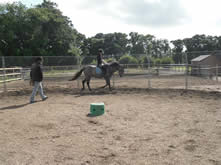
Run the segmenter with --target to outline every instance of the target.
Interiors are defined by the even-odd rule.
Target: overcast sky
[[[86,35],[86,37],[91,37],[98,33],[105,33],[122,32],[128,34],[131,32],[137,32],[140,34],[151,34],[158,38],[171,40],[180,39],[191,37],[196,34],[203,34],[215,36],[221,36],[221,16],[219,13],[221,4],[221,0],[53,0],[53,2],[57,3],[60,10],[67,16],[71,19],[74,26],[79,32]],[[27,6],[39,4],[44,0],[19,0]],[[11,2],[15,0],[0,0],[0,2]]]

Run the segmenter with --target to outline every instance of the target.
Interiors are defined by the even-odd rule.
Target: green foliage
[[[0,29],[0,38],[4,40],[7,44],[0,43],[0,48],[5,56],[62,56],[69,55],[74,56],[78,56],[82,53],[79,49],[82,43],[81,40],[84,40],[84,35],[82,35],[75,30],[69,18],[65,16],[63,16],[61,11],[57,8],[57,4],[50,1],[44,0],[43,3],[33,8],[26,8],[22,3],[2,4],[0,6],[0,20],[1,24]]]
[[[143,54],[145,53],[143,43],[143,35],[141,35],[136,32],[133,32],[129,33],[130,38],[129,42],[131,46],[130,49],[130,53],[133,54]]]
[[[142,56],[139,60],[139,63],[142,64],[148,64],[149,60],[150,60],[150,64],[153,64],[154,63],[154,59],[153,58],[149,58],[149,57],[145,55],[146,56]]]
[[[173,57],[165,57],[161,58],[156,58],[154,59],[154,63],[155,65],[166,64],[173,64],[174,62],[172,58]]]
[[[98,61],[94,60],[89,64],[94,65],[98,64],[97,63],[97,62]]]
[[[138,60],[137,59],[133,57],[128,55],[126,55],[122,56],[119,60],[119,62],[122,64],[138,64]]]
[[[94,63],[92,62],[96,60],[94,56],[84,56],[86,57],[82,57],[81,62],[82,65],[87,65],[92,63]]]
[[[182,51],[189,52],[193,52],[186,54],[189,56],[187,57],[189,64],[191,60],[196,57],[204,54],[204,51],[209,51],[220,50],[221,48],[221,36],[214,36],[200,35],[196,35],[190,38],[186,38],[182,40],[178,40],[172,41],[170,42],[174,45],[173,52],[173,58],[176,63],[182,63],[184,58],[182,53],[184,52]],[[185,46],[186,50],[182,50]]]
[[[182,58],[183,52],[182,54],[184,47],[184,42],[181,40],[175,40],[170,42],[174,45],[174,48],[172,49],[173,53],[172,55],[173,59],[177,64],[182,63],[183,56]]]
[[[122,54],[127,52],[127,45],[128,43],[127,34],[121,33],[109,33],[107,34],[99,33],[95,35],[96,36],[84,40],[82,47],[81,46],[83,53],[84,56],[89,55],[97,55],[98,53],[98,49],[101,48],[104,50],[104,54],[108,55],[115,54]]]
[[[71,65],[75,65],[79,64],[79,62],[78,57],[73,56],[69,56],[64,58],[58,57],[44,58],[44,65],[49,66],[58,66]],[[45,60],[47,60],[47,64],[46,62]]]
[[[160,65],[161,63],[161,59],[160,58],[156,58],[155,60],[154,58],[154,64],[156,65]]]
[[[163,57],[161,60],[161,64],[173,64],[174,62],[172,58],[170,57]]]
[[[113,58],[109,58],[104,60],[106,61],[105,62],[109,63],[115,61],[117,61]]]

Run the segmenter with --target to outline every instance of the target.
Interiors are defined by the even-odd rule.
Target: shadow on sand
[[[24,104],[18,105],[14,105],[0,108],[0,111],[7,110],[11,110],[24,107],[25,106],[29,104],[30,103],[26,103]]]

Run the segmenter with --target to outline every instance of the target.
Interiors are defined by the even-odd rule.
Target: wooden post
[[[218,70],[219,68],[217,64],[216,65],[216,82],[218,82]]]
[[[185,90],[189,89],[188,88],[188,68],[189,70],[188,66],[187,53],[185,53],[186,67],[185,81]]]
[[[13,74],[15,73],[15,69],[13,67],[13,71],[12,69]],[[17,78],[16,75],[13,75],[12,78],[15,79],[13,78]]]
[[[21,79],[24,80],[25,80],[24,77],[24,70],[23,66],[20,70],[21,75]]]
[[[78,63],[78,68],[80,71],[81,67],[81,61],[80,57],[76,57],[79,59],[77,59]],[[77,79],[77,87],[80,88],[80,79]]]
[[[113,73],[112,81],[113,83],[113,87],[115,87],[115,74]]]
[[[149,90],[151,87],[151,83],[150,74],[151,74],[150,69],[150,56],[147,56],[148,62],[148,86]]]
[[[5,60],[4,56],[2,56],[2,60],[3,74],[3,82],[4,90],[2,90],[6,93],[7,92],[6,81],[6,75],[5,64]]]

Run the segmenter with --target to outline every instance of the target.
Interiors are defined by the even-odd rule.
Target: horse
[[[124,68],[117,62],[110,62],[112,63],[107,63],[103,65],[106,69],[106,71],[105,76],[102,71],[99,67],[98,67],[94,65],[89,65],[84,67],[77,72],[72,79],[68,80],[71,81],[73,81],[77,79],[81,76],[82,72],[84,72],[84,76],[85,76],[83,80],[82,81],[82,86],[83,86],[81,90],[83,91],[85,88],[85,82],[87,82],[88,89],[91,91],[90,83],[91,77],[100,78],[104,78],[106,82],[106,84],[100,88],[106,88],[104,87],[109,86],[109,89],[111,92],[112,88],[111,90],[110,80],[113,74],[117,71],[118,71],[120,77],[122,77],[124,73]]]

